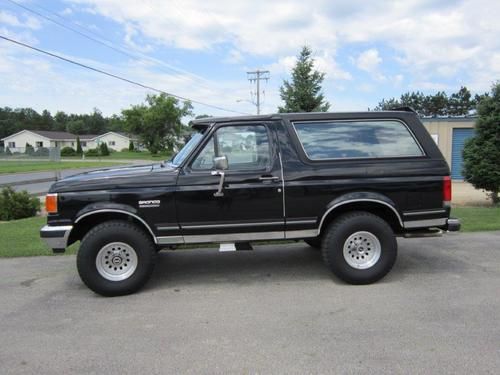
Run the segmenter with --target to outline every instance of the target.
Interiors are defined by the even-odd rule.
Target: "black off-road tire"
[[[105,296],[117,296],[131,294],[143,287],[150,277],[154,268],[156,256],[156,248],[150,236],[138,226],[128,221],[106,221],[91,229],[83,238],[77,256],[77,268],[80,276],[85,285],[98,294]],[[129,262],[135,265],[133,272],[123,280],[111,280],[102,276],[96,263],[99,252],[106,247],[111,251],[116,248],[116,252],[121,254],[120,249],[132,249],[135,253],[135,262]],[[123,261],[124,270],[128,259],[124,251]],[[104,260],[102,256],[98,258]]]
[[[317,250],[321,249],[322,238],[320,237],[313,237],[315,238],[310,238],[304,239],[304,242],[314,249]]]
[[[341,215],[330,224],[323,237],[322,246],[322,253],[325,263],[338,278],[350,284],[368,284],[373,283],[381,279],[392,269],[397,257],[397,242],[393,231],[389,224],[380,217],[364,211],[356,211]],[[379,254],[378,259],[374,254]],[[381,251],[375,251],[377,247]],[[361,266],[366,268],[359,269]]]

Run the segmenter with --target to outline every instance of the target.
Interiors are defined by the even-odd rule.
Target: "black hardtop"
[[[336,119],[341,120],[364,119],[392,119],[390,118],[403,119],[414,118],[418,116],[411,109],[402,108],[401,109],[388,111],[374,111],[352,112],[313,112],[291,113],[283,113],[264,115],[232,116],[228,117],[209,117],[198,119],[192,121],[192,126],[196,128],[208,126],[217,123],[240,122],[271,121],[278,120],[287,120],[291,122],[297,121],[318,120],[323,120]]]

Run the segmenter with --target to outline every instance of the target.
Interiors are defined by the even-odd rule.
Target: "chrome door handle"
[[[259,180],[262,181],[278,181],[279,179],[279,177],[275,176],[263,176],[259,177]]]

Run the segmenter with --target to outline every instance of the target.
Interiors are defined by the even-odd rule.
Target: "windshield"
[[[170,164],[174,165],[175,166],[179,166],[199,143],[203,137],[203,133],[195,133],[191,138],[170,162]]]

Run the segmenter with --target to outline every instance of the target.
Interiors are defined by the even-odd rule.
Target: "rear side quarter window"
[[[357,158],[374,158],[417,157],[424,156],[424,152],[413,135],[404,123],[394,120],[383,120],[377,121],[363,120],[361,121],[338,121],[316,122],[297,122],[293,124],[297,136],[307,157],[312,160],[346,159]]]

